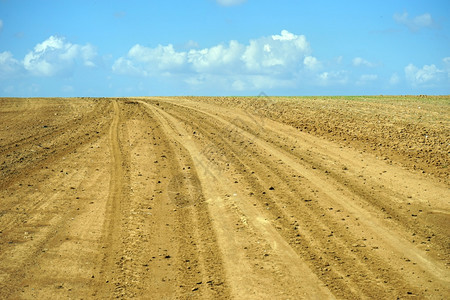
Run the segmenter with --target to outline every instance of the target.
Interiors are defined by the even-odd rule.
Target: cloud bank
[[[360,57],[355,57],[352,61],[353,66],[358,67],[362,66],[369,67],[375,67],[375,64],[368,61]]]
[[[298,35],[283,29],[279,35],[273,35],[250,40],[248,44],[242,44],[233,40],[228,43],[202,49],[193,49],[186,51],[178,51],[170,44],[165,46],[159,45],[153,48],[147,47],[137,44],[132,47],[125,56],[120,57],[113,63],[112,70],[118,74],[137,76],[168,76],[183,75],[189,84],[205,84],[208,78],[220,76],[238,89],[252,86],[257,87],[263,84],[276,85],[282,83],[286,84],[305,70],[316,70],[320,68],[320,63],[317,58],[311,56],[311,46],[304,35]]]
[[[438,83],[450,78],[450,74],[449,69],[446,70],[437,68],[434,64],[430,65],[424,65],[421,69],[412,64],[408,64],[404,69],[406,78],[410,83],[414,87],[421,87],[432,86]],[[443,59],[444,63],[450,59],[448,57]]]
[[[0,52],[0,79],[4,79],[13,77],[17,75],[20,71],[22,67],[21,63],[13,57],[12,53],[8,52],[10,51]]]
[[[441,88],[450,86],[450,57],[443,58],[441,62],[433,61],[420,67],[411,63],[398,70],[383,74],[383,63],[373,63],[359,56],[347,60],[342,56],[327,61],[323,61],[314,56],[310,43],[304,35],[282,30],[279,34],[269,35],[249,40],[246,44],[233,40],[228,42],[201,49],[195,41],[190,41],[179,49],[170,44],[151,47],[136,44],[120,57],[108,55],[110,69],[98,67],[101,61],[94,46],[90,44],[81,45],[69,42],[64,37],[52,36],[34,46],[22,59],[18,59],[9,51],[0,52],[0,80],[4,82],[3,92],[10,94],[18,79],[29,78],[31,88],[34,79],[52,83],[47,78],[60,79],[60,90],[66,93],[76,93],[71,77],[86,78],[95,69],[101,69],[109,89],[124,82],[130,88],[124,91],[128,93],[134,91],[131,86],[135,83],[143,87],[150,85],[164,88],[173,86],[188,93],[254,93],[262,90],[279,89],[290,89],[298,91],[314,91],[319,87],[321,91],[334,91],[353,87],[356,92],[378,91],[381,86],[392,88],[402,86],[413,89]]]
[[[405,25],[410,31],[415,32],[416,32],[423,28],[433,28],[436,24],[432,17],[429,13],[427,13],[417,16],[413,18],[410,18],[408,13],[404,12],[403,14],[394,14],[393,19],[398,23],[402,25]]]
[[[27,53],[23,60],[23,67],[34,76],[43,76],[66,75],[71,72],[75,64],[81,64],[88,67],[94,67],[95,65],[94,60],[96,56],[96,49],[90,44],[83,45],[72,44],[57,36],[50,36],[48,39],[36,45],[33,50]]]
[[[327,87],[354,84],[360,87],[369,87],[378,88],[383,81],[386,86],[394,86],[402,82],[400,76],[396,73],[384,78],[377,74],[380,64],[371,62],[361,57],[354,57],[351,61],[351,68],[345,68],[340,57],[337,63],[321,61],[313,55],[310,44],[304,35],[293,33],[283,29],[280,34],[271,35],[250,40],[245,44],[233,40],[225,44],[221,44],[202,49],[194,48],[189,50],[179,51],[171,44],[148,47],[137,44],[131,47],[127,54],[115,60],[112,66],[112,71],[116,74],[139,77],[170,78],[186,84],[191,88],[197,88],[201,90],[207,88],[216,88],[239,91],[278,88],[295,88],[313,86],[320,86]],[[406,82],[412,87],[427,87],[434,83],[442,82],[444,76],[449,76],[450,58],[445,58],[443,62],[448,67],[440,69],[434,65],[426,65],[421,68],[411,65],[405,66],[404,71]],[[365,72],[369,69],[370,73]]]

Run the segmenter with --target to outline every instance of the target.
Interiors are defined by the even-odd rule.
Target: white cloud
[[[238,74],[236,75],[224,76],[221,74],[191,74],[183,81],[190,86],[188,88],[195,90],[202,90],[206,89],[231,91],[230,90],[239,92],[252,90],[259,91],[274,88],[281,88],[286,87],[291,88],[296,87],[298,83],[297,78],[280,78],[263,75],[250,75],[252,74],[242,75]]]
[[[360,57],[355,57],[352,61],[353,66],[360,67],[358,66],[373,67],[376,65]]]
[[[235,80],[232,84],[232,86],[231,84],[233,90],[240,91],[244,91],[247,87],[245,82],[241,80]]]
[[[389,81],[390,85],[396,85],[400,82],[400,78],[398,74],[397,73],[393,73],[391,76]]]
[[[364,85],[370,82],[372,82],[378,79],[378,75],[374,74],[364,74],[359,77],[359,78],[356,82],[357,85]]]
[[[146,76],[157,75],[169,72],[173,72],[182,69],[186,62],[186,52],[176,52],[173,45],[163,46],[160,45],[155,48],[150,48],[135,44],[129,51],[126,57],[121,57],[115,61],[112,67],[113,71],[120,74],[124,74],[142,76]]]
[[[295,35],[291,33],[286,30],[282,30],[281,35],[272,35],[272,39],[275,40],[287,41],[296,40],[298,37]]]
[[[414,24],[419,27],[430,27],[432,26],[434,22],[430,14],[426,13],[426,14],[421,15],[414,18],[413,21]]]
[[[130,60],[129,60],[125,58],[121,57],[115,61],[112,67],[113,72],[117,73],[118,74],[129,75],[144,76],[148,76],[148,73],[137,66]]]
[[[139,62],[145,63],[150,65],[150,66],[159,70],[168,70],[175,69],[184,64],[186,59],[186,54],[183,52],[176,52],[172,44],[167,45],[169,46],[159,46],[155,49],[147,48],[138,44],[131,48],[128,54],[130,58],[134,59]]]
[[[18,74],[18,73],[21,69],[21,65],[19,61],[15,59],[11,53],[7,51],[0,53],[0,78],[10,78]]]
[[[430,28],[434,27],[436,23],[435,22],[432,17],[429,13],[425,13],[425,14],[417,16],[413,18],[409,18],[409,16],[407,12],[402,13],[404,14],[394,14],[393,19],[398,23],[406,26],[409,30],[414,32],[418,31],[422,28]]]
[[[447,78],[449,85],[450,83],[450,57],[445,57],[443,60],[445,71],[447,74]]]
[[[120,57],[120,58],[116,60],[112,66],[113,73],[114,72],[118,74],[129,75],[144,76],[148,76],[148,73],[140,68],[139,66],[134,66],[136,65],[132,61],[127,59],[123,57]]]
[[[430,65],[424,65],[421,69],[412,64],[410,64],[404,68],[406,78],[413,86],[432,85],[437,83],[438,81],[442,80],[445,72],[437,68],[434,64]]]
[[[216,1],[219,5],[226,6],[232,6],[239,5],[247,1],[245,0],[216,0]]]
[[[312,56],[306,56],[303,61],[305,67],[311,70],[317,70],[321,68],[321,62],[316,58]]]
[[[96,67],[96,65],[94,62],[97,56],[97,53],[95,47],[89,44],[86,45],[82,46],[81,45],[80,51],[83,62],[84,65],[88,67]]]
[[[450,57],[446,57],[442,60],[447,71],[450,71]]]
[[[245,64],[247,71],[259,74],[264,73],[277,74],[289,72],[293,72],[301,67],[305,56],[309,55],[311,52],[310,46],[304,35],[296,35],[285,30],[283,30],[280,35],[273,35],[270,37],[264,37],[250,41],[250,42],[242,56],[242,60]]]
[[[191,85],[209,84],[213,80],[217,84],[217,74],[227,78],[223,82],[237,90],[241,90],[245,87],[256,87],[263,84],[272,85],[284,85],[289,84],[299,71],[317,69],[321,64],[315,57],[310,56],[311,50],[305,36],[291,33],[284,29],[280,35],[274,35],[250,40],[247,45],[232,40],[227,44],[221,44],[202,49],[191,49],[187,51],[178,51],[170,44],[166,46],[159,45],[153,48],[145,47],[138,44],[132,47],[125,56],[121,57],[115,61],[112,68],[115,73],[142,76],[176,75],[185,76],[184,81]]]
[[[54,36],[50,36],[48,39],[36,45],[33,50],[26,54],[23,60],[23,67],[32,74],[38,76],[50,76],[67,74],[72,71],[73,66],[78,62],[80,62],[84,65],[90,67],[95,66],[94,60],[97,55],[94,47],[89,44],[83,46],[66,42],[64,38]]]
[[[195,72],[222,73],[226,73],[239,71],[239,62],[245,47],[236,41],[231,41],[227,47],[222,45],[220,45],[200,50],[192,50],[188,52],[188,62]]]
[[[0,33],[2,31],[3,27],[3,22],[0,18]]]
[[[336,85],[343,85],[347,83],[349,79],[348,76],[348,72],[344,70],[339,70],[341,71],[331,71],[323,72],[317,76],[318,80],[318,83],[323,86]]]

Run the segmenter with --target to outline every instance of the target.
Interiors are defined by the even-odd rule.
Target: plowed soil
[[[255,97],[168,97],[96,99],[90,98],[0,99],[0,299],[122,298],[175,299],[343,299],[450,298],[450,194],[449,189],[450,117],[450,97],[377,97],[285,98]]]

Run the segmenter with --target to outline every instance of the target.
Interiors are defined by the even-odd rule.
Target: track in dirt
[[[126,99],[1,99],[1,123],[8,127],[0,130],[1,175],[0,180],[0,295],[4,298],[187,298],[285,299],[294,298],[405,298],[412,297],[442,299],[449,297],[449,190],[445,181],[407,168],[405,164],[383,160],[352,145],[331,141],[326,134],[311,135],[267,115],[260,103],[248,100],[246,109],[236,109],[233,101],[159,97]]]

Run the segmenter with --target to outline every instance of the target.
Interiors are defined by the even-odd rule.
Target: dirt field
[[[0,99],[0,299],[120,298],[188,299],[323,299],[336,298],[343,299],[450,298],[450,199],[449,184],[450,122],[450,97],[387,97],[271,98],[263,96],[215,98],[210,97],[101,99]]]

